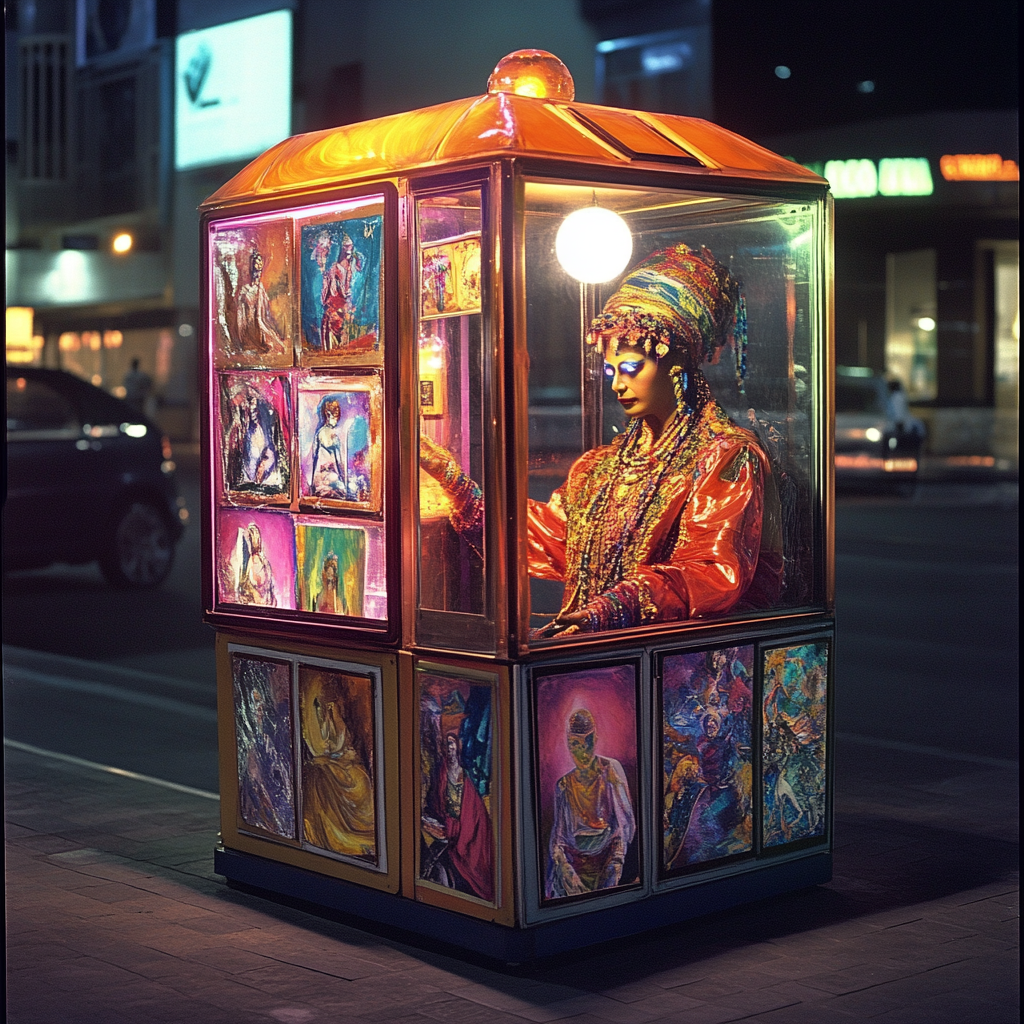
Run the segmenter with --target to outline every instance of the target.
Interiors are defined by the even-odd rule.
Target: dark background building
[[[513,49],[534,45],[557,53],[573,71],[580,100],[704,116],[829,175],[836,198],[836,329],[838,361],[898,376],[929,425],[931,450],[1016,461],[1018,324],[1017,101],[1017,4],[1005,0],[941,6],[923,2],[846,4],[800,0],[768,5],[744,0],[521,0],[515,4],[461,0],[18,0],[6,6],[7,306],[32,309],[32,329],[8,330],[8,359],[59,364],[116,390],[133,356],[155,378],[164,428],[177,437],[194,436],[198,289],[198,203],[275,139],[481,92],[494,62]],[[275,11],[286,11],[287,41],[277,30],[284,85],[246,79],[238,51],[205,32]],[[186,155],[221,96],[209,92],[219,71],[238,85],[236,122],[222,121],[215,135],[263,122],[272,135],[240,142],[236,150]],[[999,157],[1000,165],[951,161],[946,158]],[[114,251],[114,238],[130,235],[130,250]]]

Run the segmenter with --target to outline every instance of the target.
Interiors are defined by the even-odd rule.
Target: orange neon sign
[[[1004,158],[997,154],[965,154],[943,155],[939,162],[941,172],[944,179],[950,181],[1019,181],[1019,169],[1016,161]]]

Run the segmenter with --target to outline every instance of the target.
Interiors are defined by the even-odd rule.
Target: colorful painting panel
[[[217,576],[218,598],[221,603],[294,609],[296,562],[294,531],[290,514],[249,509],[220,509],[217,513]]]
[[[752,851],[753,834],[753,645],[666,656],[662,666],[662,840],[660,870],[663,878],[701,865]]]
[[[763,846],[770,847],[824,835],[826,823],[826,747],[828,644],[823,641],[804,645],[769,649],[764,652],[763,699]]]
[[[245,824],[288,839],[296,839],[293,743],[293,729],[291,709],[291,663],[234,653],[232,657],[232,670],[238,777],[239,814]]]
[[[303,378],[298,385],[299,500],[304,506],[379,511],[382,491],[381,386],[379,375],[341,375]]]
[[[539,854],[543,892],[542,902],[587,896],[635,885],[640,881],[638,819],[638,709],[636,668],[632,665],[618,665],[536,676],[535,696],[535,744]]]
[[[478,236],[453,243],[453,253],[459,304],[462,312],[478,311],[481,307],[481,242]]]
[[[380,365],[382,360],[381,329],[382,246],[383,220],[382,202],[349,211],[322,215],[310,221],[300,222],[301,336],[301,354],[304,361],[370,365]]]
[[[245,503],[287,503],[290,495],[292,433],[293,422],[289,379],[287,375],[251,373],[220,373],[220,421],[222,494],[230,500]]]
[[[425,247],[421,254],[421,317],[435,317],[477,312],[481,309],[481,239],[477,236]]]
[[[211,235],[214,361],[219,366],[281,367],[293,364],[292,247],[292,228],[290,220],[267,220],[214,228]]]
[[[340,523],[334,519],[306,517],[296,523],[296,546],[298,570],[297,607],[301,610],[325,614],[365,617],[368,539],[364,524],[356,522]]]
[[[420,717],[419,735],[420,805],[418,880],[494,904],[496,891],[494,810],[495,784],[493,731],[495,714],[495,684],[422,671],[418,676]]]
[[[302,837],[306,844],[354,860],[376,865],[378,860],[377,772],[381,770],[378,748],[374,676],[300,664],[298,670],[301,747]]]

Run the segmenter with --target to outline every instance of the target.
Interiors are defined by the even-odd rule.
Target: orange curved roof
[[[564,159],[590,166],[656,166],[718,177],[826,184],[814,173],[706,120],[675,115],[641,112],[497,92],[286,139],[257,157],[202,204],[202,209],[214,209],[235,202],[343,185],[397,174],[513,155]]]

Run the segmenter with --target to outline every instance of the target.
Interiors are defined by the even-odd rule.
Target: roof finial
[[[567,102],[575,98],[575,86],[568,68],[555,56],[547,51],[531,49],[522,49],[509,54],[498,63],[488,81],[487,92],[491,94],[502,93]]]

